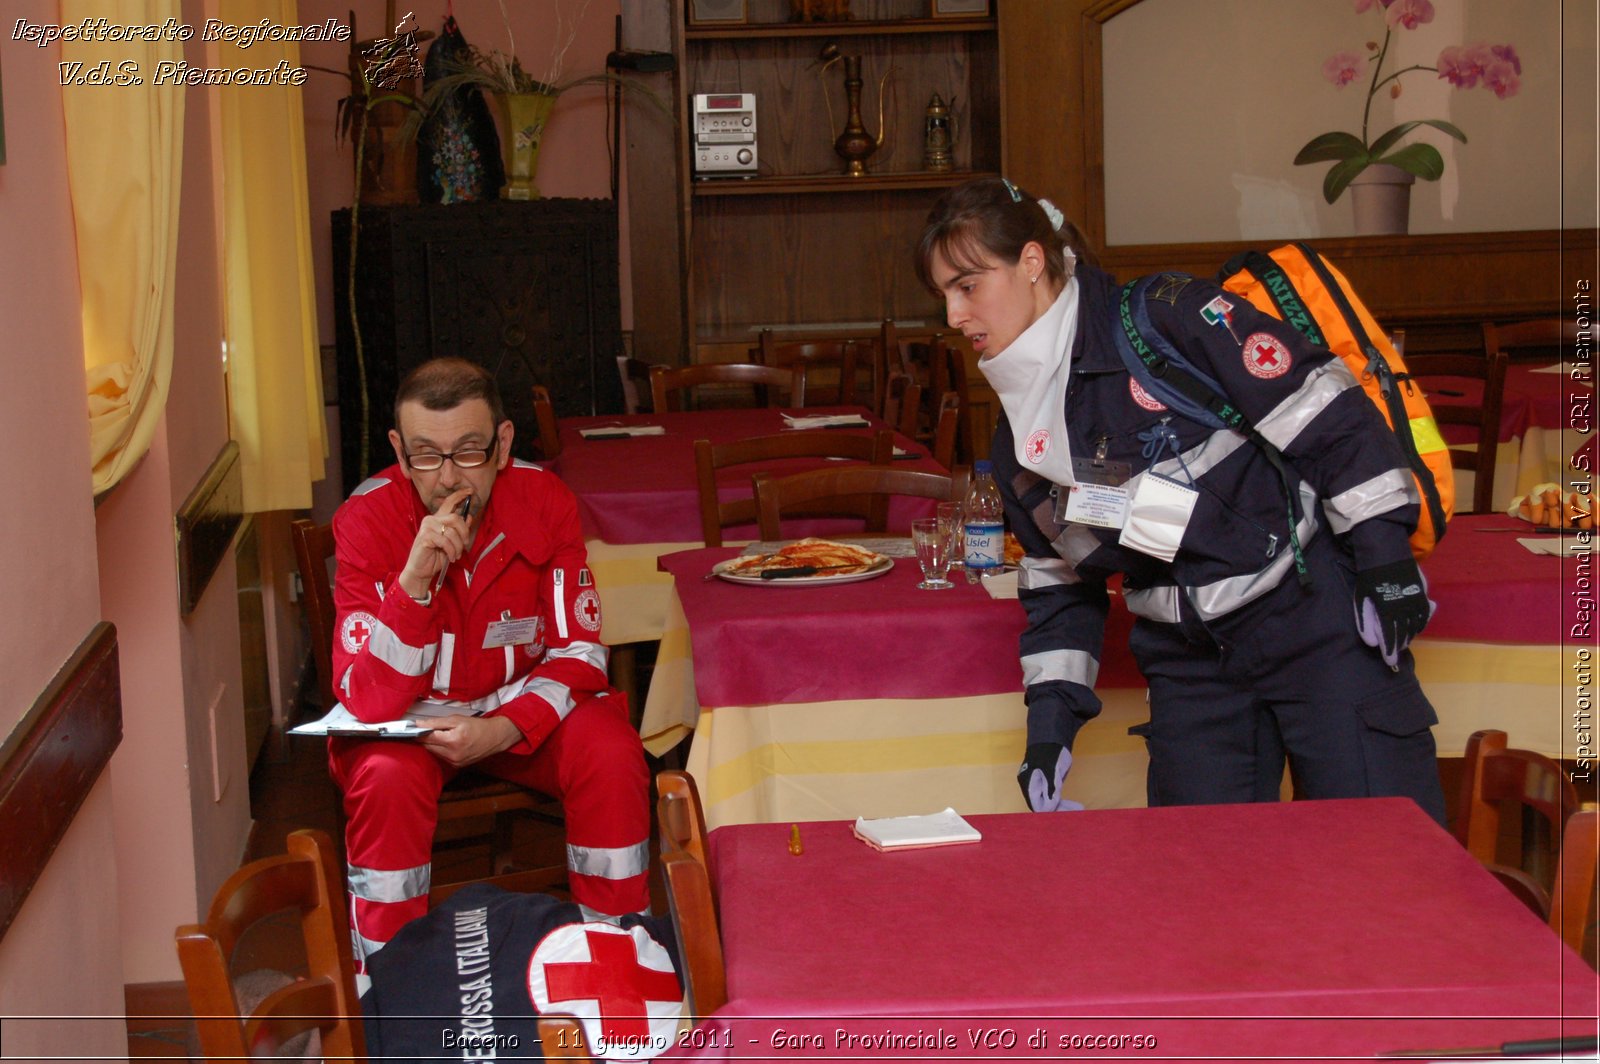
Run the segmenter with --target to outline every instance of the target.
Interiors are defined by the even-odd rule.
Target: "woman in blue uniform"
[[[990,450],[1010,526],[1026,550],[1018,584],[1028,620],[1021,642],[1029,734],[1018,781],[1035,811],[1073,807],[1061,792],[1074,736],[1101,707],[1094,690],[1108,605],[1107,581],[1120,573],[1125,604],[1137,619],[1129,645],[1150,687],[1151,721],[1142,728],[1150,754],[1149,794],[1152,805],[1268,800],[1277,796],[1285,751],[1307,798],[1408,795],[1442,823],[1443,805],[1430,726],[1438,720],[1418,684],[1407,647],[1432,613],[1408,540],[1418,516],[1417,492],[1393,433],[1340,359],[1216,284],[1181,274],[1158,275],[1144,290],[1140,324],[1208,377],[1282,455],[1280,463],[1238,433],[1183,416],[1141,387],[1116,346],[1125,341],[1119,285],[1084,260],[1076,233],[1049,204],[996,177],[951,188],[931,212],[916,256],[920,279],[946,301],[948,323],[967,337],[1004,409]]]

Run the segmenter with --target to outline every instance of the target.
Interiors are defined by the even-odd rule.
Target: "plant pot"
[[[406,135],[402,130],[410,110],[399,102],[385,101],[374,106],[368,114],[362,155],[361,198],[364,203],[385,206],[416,204],[419,200],[416,179],[416,144],[414,136]]]
[[[1356,176],[1349,184],[1356,235],[1405,235],[1408,231],[1410,192],[1416,176],[1390,164],[1372,164]]]
[[[541,197],[535,182],[539,147],[546,124],[557,97],[553,95],[540,93],[494,93],[492,99],[506,181],[500,192],[500,198],[514,200],[531,200]]]

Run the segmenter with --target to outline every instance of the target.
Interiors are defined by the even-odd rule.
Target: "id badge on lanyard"
[[[1095,458],[1073,457],[1072,464],[1075,483],[1058,494],[1055,513],[1056,521],[1119,530],[1126,522],[1129,503],[1129,492],[1125,485],[1132,475],[1130,463],[1104,459],[1108,441],[1102,438],[1098,443]]]

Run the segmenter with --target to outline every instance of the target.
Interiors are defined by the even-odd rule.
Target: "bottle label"
[[[972,569],[988,569],[999,568],[1003,563],[1004,540],[1004,527],[1001,521],[970,521],[965,524],[965,565]]]

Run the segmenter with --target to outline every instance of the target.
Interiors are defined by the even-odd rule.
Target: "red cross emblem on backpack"
[[[1258,332],[1248,337],[1243,344],[1243,356],[1245,368],[1254,376],[1265,379],[1277,378],[1287,372],[1291,365],[1291,356],[1286,346],[1275,336],[1266,332]]]
[[[562,925],[546,936],[533,951],[528,968],[528,994],[540,1012],[568,1012],[579,1017],[592,1050],[610,1059],[642,1059],[654,1056],[672,1045],[681,1010],[682,991],[667,951],[642,927],[624,929],[605,922]]]

